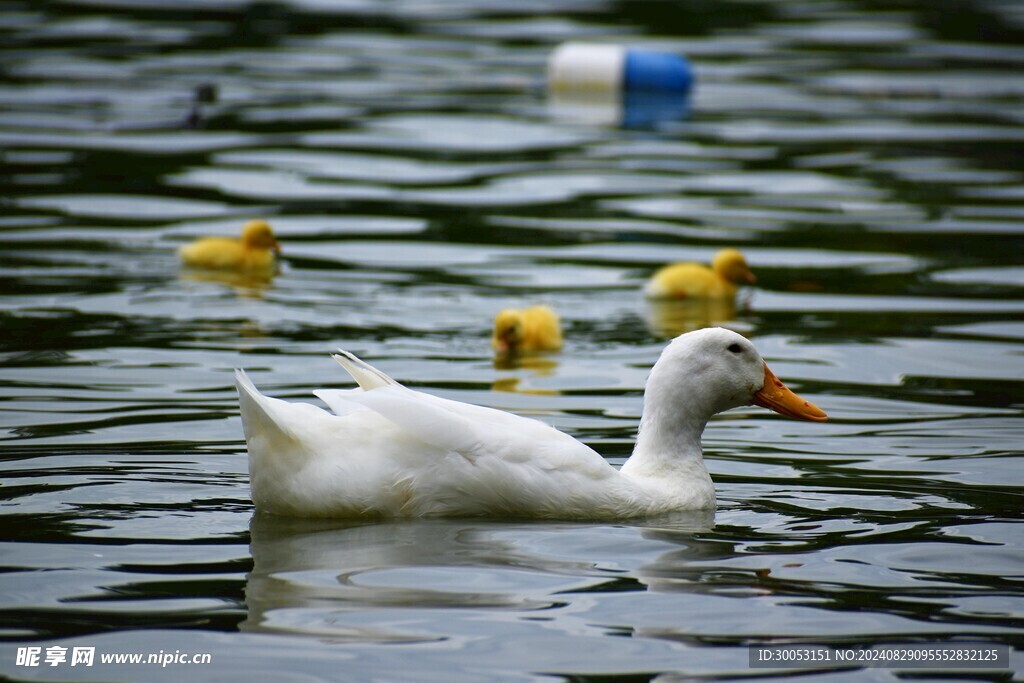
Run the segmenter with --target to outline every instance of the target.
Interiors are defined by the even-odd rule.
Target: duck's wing
[[[339,349],[339,353],[331,355],[352,377],[363,390],[368,391],[376,387],[392,385],[401,386],[398,382],[386,374],[343,349]]]
[[[542,422],[503,411],[442,398],[407,388],[372,366],[345,351],[343,356],[334,356],[360,385],[361,389],[347,390],[318,390],[313,393],[320,398],[338,415],[348,414],[359,408],[369,409],[384,417],[407,434],[442,451],[459,453],[472,464],[482,458],[496,457],[512,462],[532,462],[543,469],[577,467],[603,475],[614,470],[600,454],[568,435]]]
[[[431,414],[429,417],[442,421],[450,417],[457,419],[468,419],[481,423],[505,425],[511,428],[524,428],[531,433],[553,431],[561,436],[565,435],[542,423],[502,411],[446,399],[409,389],[378,369],[347,351],[339,348],[339,353],[332,356],[352,377],[359,384],[359,389],[339,390],[316,389],[313,393],[327,404],[335,414],[342,415],[352,411],[355,406],[365,406],[383,414],[390,414],[393,422],[400,425],[404,422],[391,406],[400,404],[419,414],[429,406],[445,412]],[[364,400],[363,393],[386,387],[393,387],[397,389],[385,395],[379,395],[372,399]]]
[[[600,479],[615,475],[616,471],[600,454],[572,437],[540,421],[493,409],[449,400],[399,387],[380,387],[348,398],[376,412],[408,434],[442,452],[456,453],[473,465],[484,465],[490,471],[496,466],[547,472],[573,472],[587,479]]]
[[[400,387],[404,389],[401,384],[383,372],[344,349],[339,349],[339,354],[332,354],[332,358],[340,364],[358,384],[358,388],[345,390],[332,390],[324,389],[314,390],[313,394],[325,402],[334,414],[341,417],[358,409],[368,409],[358,401],[360,395],[373,389],[390,386]]]
[[[366,408],[358,402],[358,396],[372,389],[388,386],[394,386],[401,387],[402,385],[386,374],[343,349],[339,349],[339,353],[331,355],[350,375],[359,385],[357,389],[339,390],[330,390],[322,389],[313,391],[314,395],[324,401],[336,416],[344,416],[356,410]]]

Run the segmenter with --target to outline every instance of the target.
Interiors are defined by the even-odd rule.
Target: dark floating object
[[[191,109],[184,122],[184,127],[190,129],[194,129],[202,127],[204,119],[202,106],[208,104],[214,104],[217,100],[217,89],[215,84],[211,83],[203,83],[196,86],[193,91],[193,100]]]

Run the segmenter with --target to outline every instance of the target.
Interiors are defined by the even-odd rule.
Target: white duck
[[[347,352],[333,356],[359,384],[359,389],[314,391],[334,411],[334,415],[310,404],[287,402],[261,395],[242,370],[236,371],[243,425],[248,447],[252,498],[259,511],[291,516],[318,517],[379,517],[472,516],[574,519],[615,519],[715,507],[715,489],[702,457],[701,435],[710,416],[727,409],[754,403],[795,418],[824,422],[826,414],[788,389],[770,371],[750,341],[735,333],[718,327],[682,334],[668,345],[653,368],[646,385],[642,417],[633,454],[618,471],[590,447],[542,422],[489,408],[470,405],[411,390]]]

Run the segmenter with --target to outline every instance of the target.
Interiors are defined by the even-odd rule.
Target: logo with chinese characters
[[[51,646],[44,648],[37,646],[27,646],[17,648],[16,662],[17,666],[35,667],[44,664],[53,667],[69,662],[71,666],[93,666],[95,654],[95,647],[74,647],[70,649],[70,660],[69,656],[69,648],[60,646]]]

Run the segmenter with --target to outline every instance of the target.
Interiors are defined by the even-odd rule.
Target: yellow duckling
[[[270,272],[275,268],[276,254],[280,253],[280,246],[268,223],[262,220],[254,220],[246,223],[240,239],[225,237],[209,237],[200,239],[179,249],[179,255],[184,265],[195,268],[250,272]]]
[[[657,271],[645,285],[644,292],[648,298],[657,299],[701,298],[709,299],[734,297],[739,282],[755,283],[756,279],[743,256],[737,249],[727,248],[716,253],[710,268],[702,264],[689,262],[668,265]]]
[[[546,306],[534,306],[526,309],[506,309],[499,312],[495,319],[494,330],[491,343],[496,352],[508,354],[543,351],[555,351],[562,347],[562,336],[559,318],[553,310]]]

